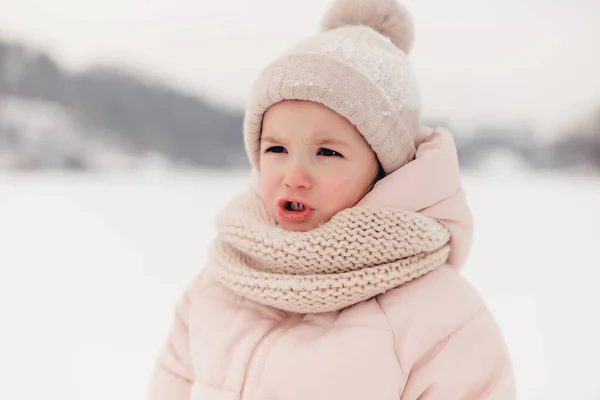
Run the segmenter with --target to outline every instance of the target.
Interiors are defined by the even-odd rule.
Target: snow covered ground
[[[208,172],[168,174],[74,174],[0,175],[0,399],[143,399],[156,353],[170,326],[172,307],[188,281],[202,266],[213,231],[213,217],[227,199],[243,187],[245,175]],[[600,262],[596,251],[600,246],[600,178],[551,174],[537,175],[519,171],[508,174],[479,173],[464,176],[477,224],[474,247],[464,274],[490,305],[501,327],[513,358],[521,399],[600,399]]]

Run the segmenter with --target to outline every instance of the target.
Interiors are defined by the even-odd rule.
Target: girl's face
[[[262,128],[260,152],[260,182],[263,199],[269,213],[283,229],[294,231],[308,231],[327,221],[335,214],[342,210],[356,205],[361,198],[371,190],[379,171],[379,164],[375,154],[355,126],[343,117],[323,105],[309,101],[287,100],[278,103],[268,109],[264,116]]]

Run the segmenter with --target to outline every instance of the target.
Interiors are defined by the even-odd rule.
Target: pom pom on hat
[[[414,27],[412,18],[406,8],[400,4],[398,0],[335,0],[333,4],[325,16],[322,22],[322,30],[331,30],[345,26],[352,25],[362,25],[367,26],[387,37],[399,48],[407,54],[410,52],[414,39]]]

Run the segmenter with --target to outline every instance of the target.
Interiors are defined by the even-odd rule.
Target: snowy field
[[[214,232],[213,221],[216,212],[246,182],[243,174],[192,173],[73,175],[58,174],[0,175],[0,400],[52,399],[70,400],[143,399],[154,358],[170,327],[172,307],[189,279],[203,267],[207,248]],[[464,274],[488,302],[502,328],[514,362],[520,399],[600,399],[600,263],[597,251],[600,247],[600,177],[518,174],[471,174],[464,177],[477,223],[474,247]]]

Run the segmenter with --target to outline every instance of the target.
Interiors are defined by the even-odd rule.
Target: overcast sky
[[[411,0],[405,2],[416,22],[416,39],[411,57],[421,87],[424,116],[448,116],[458,122],[520,121],[533,124],[548,132],[577,120],[600,104],[600,0],[504,0],[500,1],[464,0]],[[332,0],[251,0],[208,1],[188,0],[114,0],[94,1],[72,0],[0,0],[0,35],[22,39],[49,50],[67,67],[77,69],[96,63],[114,64],[144,71],[211,99],[241,108],[260,69],[290,45],[317,30],[322,16]]]

